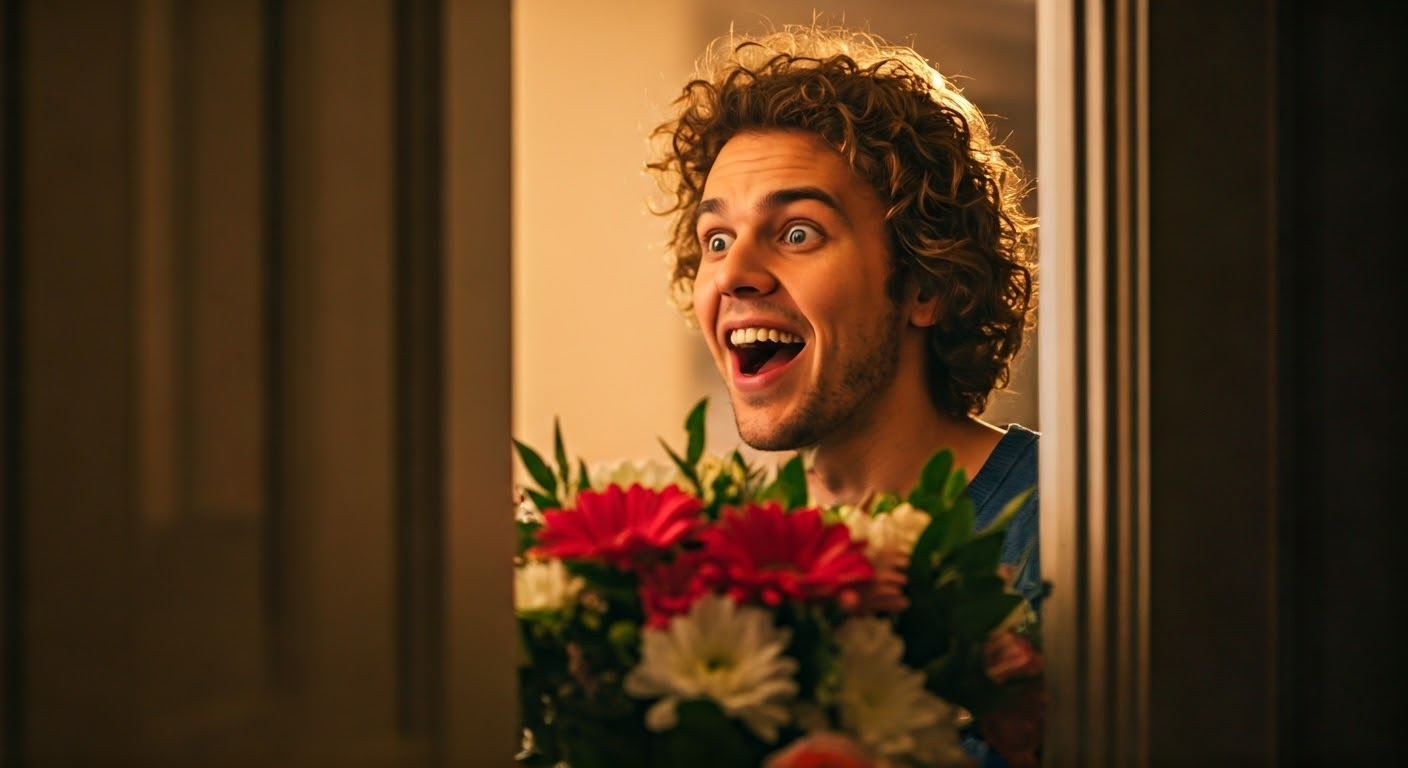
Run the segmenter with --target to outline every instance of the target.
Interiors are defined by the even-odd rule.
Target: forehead
[[[809,186],[819,187],[838,198],[874,196],[867,184],[854,173],[841,154],[817,134],[801,131],[768,130],[740,133],[729,140],[720,151],[705,182],[703,198],[743,203],[779,188]]]

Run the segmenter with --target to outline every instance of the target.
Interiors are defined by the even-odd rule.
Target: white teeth
[[[773,328],[755,327],[734,329],[730,334],[729,339],[732,344],[737,345],[751,344],[761,341],[768,341],[787,344],[798,344],[803,343],[802,339],[794,334]]]

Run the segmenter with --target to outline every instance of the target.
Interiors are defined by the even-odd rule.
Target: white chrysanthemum
[[[951,728],[956,739],[953,706],[924,689],[924,673],[902,665],[903,641],[895,635],[889,622],[879,618],[853,618],[837,629],[836,638],[840,648],[841,681],[837,701],[842,727],[876,755],[895,757],[914,755],[920,748],[934,742],[936,729]]]
[[[873,515],[863,509],[847,505],[840,510],[841,521],[850,529],[852,538],[866,541],[866,554],[873,560],[877,552],[887,549],[896,550],[908,555],[931,520],[931,516],[907,503],[902,503],[886,513]]]
[[[527,495],[523,494],[520,498],[515,508],[515,519],[518,522],[529,523],[540,523],[544,520],[541,512]]]
[[[613,483],[627,489],[635,483],[654,490],[661,490],[672,484],[682,484],[683,480],[677,468],[672,464],[652,459],[628,460],[612,464],[606,463],[597,463],[588,468],[588,475],[592,488],[602,490]]]
[[[703,499],[706,503],[712,503],[714,495],[714,486],[717,479],[722,476],[729,476],[729,487],[736,488],[740,487],[746,480],[746,471],[729,457],[721,457],[706,453],[701,459],[698,466],[698,473],[703,490]]]
[[[759,737],[769,743],[776,742],[779,727],[789,722],[788,702],[799,689],[793,677],[799,664],[783,654],[791,635],[788,630],[773,626],[771,613],[752,606],[737,606],[732,599],[711,593],[698,599],[687,614],[672,618],[666,630],[646,629],[642,634],[642,661],[625,677],[625,691],[638,698],[663,697],[647,711],[646,725],[657,733],[674,727],[678,721],[677,704],[682,700],[705,698],[715,701],[727,715],[739,719]]]
[[[582,578],[570,575],[560,560],[553,559],[545,561],[529,560],[515,569],[515,608],[518,614],[561,610],[573,601],[584,585]]]

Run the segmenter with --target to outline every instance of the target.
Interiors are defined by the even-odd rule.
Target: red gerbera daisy
[[[589,490],[578,493],[575,509],[544,511],[544,526],[538,531],[536,551],[539,556],[603,561],[623,570],[628,569],[638,554],[644,551],[666,549],[677,543],[698,525],[701,501],[672,485],[660,492],[636,484],[625,490],[614,484],[599,492]]]
[[[701,566],[708,570],[701,552],[682,552],[671,562],[657,562],[641,569],[639,591],[648,626],[664,630],[672,616],[687,614],[697,598],[709,591]]]
[[[699,534],[708,558],[717,568],[704,570],[705,577],[739,601],[759,601],[768,606],[776,606],[786,599],[836,598],[842,605],[853,605],[858,601],[857,589],[873,579],[874,568],[864,553],[864,545],[851,539],[849,530],[841,524],[825,525],[818,509],[802,509],[788,514],[778,503],[748,504],[741,510],[727,508],[717,524]]]

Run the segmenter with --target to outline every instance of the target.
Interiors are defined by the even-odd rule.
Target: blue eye
[[[707,251],[713,253],[717,253],[725,251],[734,242],[735,238],[731,235],[720,233],[715,233],[707,236],[705,247]]]
[[[784,239],[787,244],[795,246],[805,245],[814,241],[822,237],[821,233],[813,226],[805,224],[794,224],[785,231],[784,235]]]

